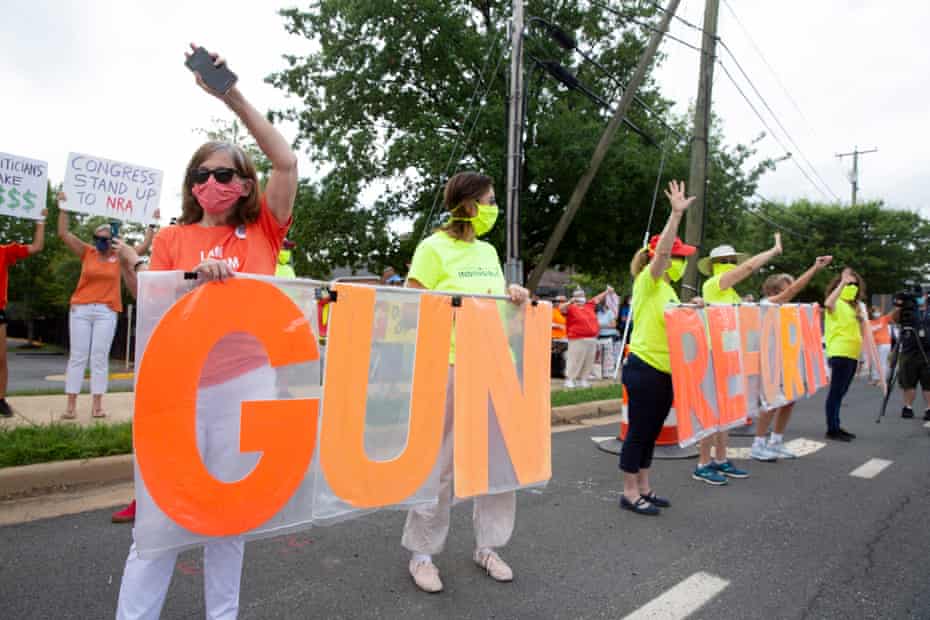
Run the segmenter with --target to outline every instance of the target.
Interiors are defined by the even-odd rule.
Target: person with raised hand
[[[194,272],[204,281],[228,279],[238,272],[273,275],[285,236],[291,222],[298,181],[297,158],[286,140],[234,85],[225,93],[213,92],[196,73],[197,84],[232,110],[242,122],[272,165],[264,192],[260,188],[255,165],[243,149],[232,143],[209,141],[196,150],[186,167],[182,189],[182,213],[177,225],[166,227],[155,237],[151,260],[148,265],[126,244],[118,244],[124,278],[135,295],[137,272],[144,270],[176,270]],[[246,400],[273,400],[276,396],[275,373],[261,344],[242,334],[232,334],[220,340],[208,357],[201,376],[197,394],[198,438],[209,457],[205,465],[232,481],[249,473],[258,457],[239,452],[239,402]],[[178,553],[169,551],[151,559],[141,559],[133,543],[126,561],[119,596],[117,615],[118,620],[158,618],[164,603]],[[238,614],[244,543],[239,537],[217,539],[204,545],[204,565],[206,616],[212,619],[234,619]],[[224,59],[214,54],[215,65],[223,65]],[[228,312],[241,312],[242,308],[229,308]]]
[[[670,507],[671,502],[655,493],[649,475],[655,444],[673,403],[673,392],[670,357],[664,313],[667,304],[679,304],[680,300],[672,285],[684,276],[687,259],[695,254],[697,248],[682,242],[676,235],[683,215],[696,198],[686,196],[684,182],[671,181],[665,194],[671,205],[671,213],[661,234],[653,236],[647,247],[637,251],[631,262],[631,273],[634,279],[632,298],[632,319],[634,326],[629,353],[623,366],[622,381],[627,390],[629,424],[618,464],[623,474],[623,492],[620,498],[620,507],[638,514],[658,515],[661,508]],[[692,303],[703,305],[701,298],[693,298]]]
[[[866,299],[866,289],[864,280],[851,267],[845,267],[826,288],[828,292],[824,305],[826,310],[825,327],[826,352],[831,372],[830,385],[825,407],[827,429],[826,438],[849,443],[856,436],[842,428],[840,424],[840,407],[856,373],[862,348],[861,326],[867,319],[862,301]]]
[[[7,418],[14,416],[12,409],[6,400],[9,373],[7,361],[7,321],[6,310],[8,298],[8,268],[17,262],[40,252],[44,247],[44,240],[47,210],[42,209],[42,219],[36,220],[32,243],[28,244],[20,243],[10,243],[0,245],[0,417]]]
[[[492,178],[476,172],[459,172],[447,182],[444,192],[444,205],[452,216],[447,223],[420,243],[415,250],[406,281],[406,287],[460,293],[507,295],[514,304],[525,304],[529,298],[528,290],[516,284],[506,285],[497,251],[492,244],[477,239],[492,230],[498,214]],[[426,592],[441,592],[443,584],[432,557],[442,551],[448,536],[453,495],[453,454],[454,432],[453,422],[455,343],[450,353],[446,410],[435,415],[444,415],[443,439],[438,463],[439,473],[438,503],[414,507],[408,513],[400,543],[412,554],[407,568],[417,587]],[[509,542],[515,523],[515,492],[502,492],[474,497],[473,520],[476,542],[473,559],[491,578],[499,582],[512,582],[513,571],[496,550]]]
[[[703,285],[702,293],[706,304],[740,304],[744,300],[733,288],[760,269],[774,258],[782,253],[781,233],[775,233],[773,247],[747,259],[745,254],[736,252],[732,246],[722,245],[713,249],[710,255],[698,262],[699,270],[710,278]],[[699,460],[691,478],[717,487],[728,483],[728,478],[740,479],[749,477],[749,473],[736,467],[727,456],[729,437],[728,431],[720,431],[701,439],[699,443]],[[715,458],[711,458],[712,449],[715,453]]]
[[[761,410],[756,425],[755,437],[750,453],[752,458],[764,462],[771,462],[779,458],[794,459],[798,456],[784,446],[784,434],[794,406],[794,402],[789,402],[779,407]],[[830,265],[832,261],[832,256],[818,256],[811,267],[796,279],[788,273],[780,273],[769,276],[762,285],[763,304],[782,304],[791,302],[810,282],[816,274]],[[765,438],[774,418],[774,428],[770,437]]]

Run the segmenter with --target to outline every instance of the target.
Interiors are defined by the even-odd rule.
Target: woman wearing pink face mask
[[[201,280],[222,280],[238,272],[274,275],[280,249],[290,224],[297,187],[297,158],[282,135],[249,103],[235,86],[222,95],[209,89],[197,75],[197,84],[226,104],[237,115],[273,166],[264,191],[261,195],[255,167],[242,149],[230,143],[208,142],[196,151],[187,166],[182,192],[182,213],[177,225],[167,227],[156,236],[149,266],[129,246],[119,245],[123,275],[130,290],[136,293],[136,274],[143,269],[194,271]],[[208,469],[216,477],[230,482],[242,478],[252,469],[257,461],[254,454],[242,454],[238,448],[240,403],[244,400],[275,399],[275,374],[261,345],[249,336],[233,334],[219,341],[204,364],[197,396],[198,443]],[[121,582],[117,619],[158,618],[171,580],[177,553],[171,551],[150,559],[142,559],[132,545]],[[244,545],[241,539],[222,539],[204,545],[205,598],[208,618],[231,619],[237,616]],[[135,514],[134,504],[126,510]],[[217,65],[224,61],[215,55]]]

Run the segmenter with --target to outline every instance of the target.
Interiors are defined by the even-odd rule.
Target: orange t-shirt
[[[274,275],[279,251],[291,222],[282,225],[268,208],[266,199],[263,195],[260,200],[260,215],[256,222],[240,226],[202,226],[198,224],[176,225],[162,229],[154,239],[149,269],[191,271],[206,259],[224,260],[234,272]],[[222,383],[267,364],[268,358],[263,346],[252,336],[244,333],[229,335],[222,339],[209,354],[201,374],[200,385],[207,386]],[[249,311],[230,308],[230,312]]]
[[[122,312],[121,293],[121,277],[119,260],[115,253],[103,258],[94,247],[84,243],[84,251],[81,257],[82,268],[78,284],[70,300],[71,305],[96,304],[104,304],[117,313]]]
[[[566,319],[557,306],[553,306],[552,311],[552,328],[551,338],[554,340],[563,340],[567,338],[566,323]]]
[[[891,314],[887,314],[879,318],[869,321],[872,331],[874,341],[876,345],[892,345],[891,336],[889,326],[890,321],[891,323]]]
[[[29,255],[29,249],[27,245],[16,243],[0,245],[0,310],[5,310],[8,299],[8,267]]]

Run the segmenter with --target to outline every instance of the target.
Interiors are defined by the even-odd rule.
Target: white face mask
[[[572,299],[576,304],[580,305],[584,305],[586,302],[586,298],[584,297],[576,297]]]
[[[880,313],[878,312],[873,312],[872,315],[873,318],[878,318],[880,317]]]

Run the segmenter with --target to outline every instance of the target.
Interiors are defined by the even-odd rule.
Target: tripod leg
[[[876,422],[879,423],[886,413],[887,405],[894,387],[894,381],[896,377],[900,355],[900,338],[895,344],[891,354],[891,359],[889,365],[889,373],[887,387],[883,400],[880,412]]]

